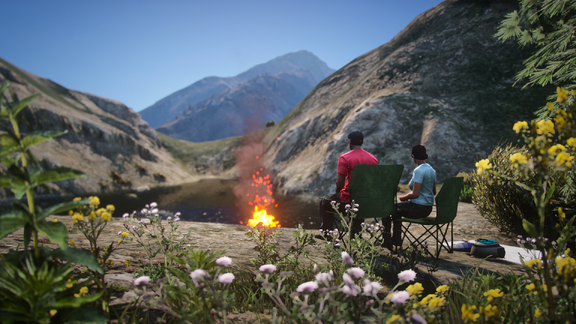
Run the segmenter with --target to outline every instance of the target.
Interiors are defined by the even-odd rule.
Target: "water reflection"
[[[252,216],[253,207],[246,205],[241,205],[237,200],[233,192],[233,188],[238,182],[231,180],[209,179],[197,182],[168,187],[160,187],[141,192],[132,192],[107,194],[103,193],[96,194],[100,199],[102,208],[109,204],[113,204],[116,208],[114,215],[118,217],[125,213],[144,208],[145,204],[156,202],[160,210],[170,213],[182,212],[180,218],[185,221],[208,222],[214,222],[232,224],[245,224]],[[268,214],[274,215],[282,227],[295,227],[300,224],[309,229],[319,229],[318,206],[314,203],[306,203],[291,197],[285,197],[275,194],[274,198],[278,204],[277,208],[269,206]],[[57,203],[73,199],[75,196],[45,196],[38,199],[40,206],[45,207]],[[5,207],[11,203],[7,200],[0,200],[0,206]]]

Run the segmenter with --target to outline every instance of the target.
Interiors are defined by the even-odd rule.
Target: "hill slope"
[[[258,65],[234,77],[228,77],[224,78],[216,77],[208,77],[194,83],[160,100],[153,105],[139,112],[143,119],[148,122],[152,128],[156,128],[168,122],[177,114],[184,109],[222,91],[236,87],[247,82],[261,74],[273,74],[286,73],[299,74],[306,72],[309,76],[309,81],[315,85],[334,71],[312,53],[305,51],[298,51],[300,52],[291,53],[278,57],[266,63]]]
[[[57,192],[81,194],[93,192],[143,188],[163,184],[168,184],[192,181],[194,177],[183,167],[162,147],[162,143],[156,134],[140,116],[131,109],[119,102],[90,94],[67,89],[47,79],[41,78],[0,59],[0,83],[9,80],[11,84],[9,89],[22,98],[38,93],[43,96],[33,101],[23,113],[33,130],[47,130],[68,131],[67,134],[32,148],[33,153],[48,169],[60,166],[75,168],[88,174],[88,178],[58,182],[54,188]],[[26,133],[27,127],[21,128]]]
[[[492,36],[505,14],[517,9],[517,1],[445,1],[419,16],[389,42],[359,57],[324,80],[277,125],[268,134],[268,163],[277,173],[276,184],[284,193],[309,193],[311,197],[335,191],[336,168],[338,156],[347,151],[347,134],[356,128],[365,133],[364,149],[375,154],[381,164],[405,164],[402,181],[407,183],[415,166],[410,156],[412,146],[425,142],[430,157],[428,161],[436,170],[440,182],[460,171],[471,171],[477,158],[488,154],[502,138],[516,139],[511,127],[515,121],[533,119],[533,112],[545,103],[546,95],[552,92],[552,88],[534,88],[522,90],[522,85],[513,86],[515,74],[522,68],[522,60],[528,57],[531,48],[519,49],[514,42],[501,43]]]

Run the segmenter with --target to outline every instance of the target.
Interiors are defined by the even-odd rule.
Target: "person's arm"
[[[434,180],[433,187],[433,194],[436,195],[437,194],[436,189],[436,183]]]
[[[414,182],[413,187],[413,189],[411,193],[401,196],[398,198],[402,201],[406,201],[410,199],[414,199],[418,198],[420,194],[421,184],[422,183]]]
[[[340,193],[340,192],[343,188],[345,184],[346,179],[345,175],[339,174],[338,173],[338,177],[336,183],[336,193]]]

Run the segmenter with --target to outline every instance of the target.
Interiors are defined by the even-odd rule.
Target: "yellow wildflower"
[[[78,213],[73,213],[75,214],[71,217],[72,219],[74,224],[75,224],[79,221],[82,221],[83,219],[83,215]]]
[[[119,244],[123,242],[123,240],[121,239],[119,240],[118,241]]]
[[[427,305],[429,300],[432,298],[436,297],[436,295],[434,294],[430,294],[428,295],[422,299],[419,303],[422,305]]]
[[[417,283],[411,285],[406,288],[406,291],[411,295],[409,296],[416,295],[421,295],[421,291],[425,290],[424,289],[421,283],[417,282]]]
[[[559,153],[558,151],[564,152],[566,148],[562,145],[561,144],[557,144],[552,146],[548,149],[548,153],[554,156]]]
[[[511,155],[510,159],[512,163],[522,164],[526,164],[527,162],[527,157],[520,153],[515,153]]]
[[[50,315],[50,316],[54,316],[57,312],[57,311],[58,310],[54,309],[49,311]]]
[[[558,115],[559,116],[556,116],[554,120],[557,125],[561,126],[565,125],[566,121],[565,120],[562,116]]]
[[[554,104],[550,102],[547,102],[547,109],[550,111],[554,109]]]
[[[544,134],[553,134],[555,133],[554,124],[551,120],[541,120],[536,123],[537,127],[537,133],[541,135]]]
[[[528,289],[529,291],[533,291],[531,290],[535,289],[535,285],[536,284],[532,283],[528,285],[527,284],[526,289]]]
[[[130,235],[129,234],[128,232],[127,232],[122,232],[121,234],[123,238],[124,236],[124,238]]]
[[[111,214],[107,212],[105,212],[101,214],[101,218],[105,221],[107,222],[111,221]]]
[[[96,214],[93,212],[91,212],[88,217],[90,221],[91,220],[94,220],[96,218]]]
[[[73,244],[74,242],[73,238],[72,240],[71,238],[69,241],[69,244]]]
[[[106,206],[106,209],[110,211],[114,211],[115,210],[115,206],[110,204]]]
[[[528,261],[524,264],[530,268],[532,268],[536,263],[537,265],[539,270],[541,268],[542,264],[541,260],[539,259],[533,259]]]
[[[76,298],[79,298],[81,296],[78,294],[74,294],[75,299]]]
[[[90,205],[94,206],[98,206],[100,203],[99,198],[96,196],[92,196],[88,198],[92,201],[90,201]]]
[[[567,248],[564,252],[564,254],[568,256],[571,255],[571,251],[570,248]]]
[[[67,283],[66,288],[72,288],[73,286],[73,284],[68,284]]]
[[[556,156],[555,161],[558,165],[564,165],[567,167],[571,167],[572,165],[572,160],[574,160],[574,156],[570,156],[568,153],[564,152],[561,152]]]
[[[492,302],[494,299],[495,298],[501,297],[503,296],[503,292],[500,291],[500,289],[492,289],[484,293],[484,296],[487,297],[488,302]]]
[[[58,221],[58,219],[53,219],[52,222],[57,223]]]
[[[68,212],[69,216],[71,216],[75,213],[73,212],[75,211],[71,210]]]
[[[561,103],[567,100],[569,92],[563,88],[559,87],[557,87],[557,91],[558,95],[557,102],[559,102]]]
[[[73,200],[74,202],[82,200],[80,197],[75,197]]]
[[[437,307],[441,307],[444,306],[445,302],[445,297],[433,297],[429,302],[428,307],[431,311],[432,310]]]
[[[564,220],[565,218],[566,217],[564,212],[560,206],[558,209],[558,213],[560,220]]]
[[[449,289],[450,288],[446,285],[442,285],[436,288],[436,290],[437,293],[443,293],[448,291]]]
[[[538,307],[535,312],[535,317],[539,317],[542,316],[542,313]]]
[[[389,318],[386,322],[386,324],[392,323],[400,320],[401,319],[400,315],[396,314],[393,315],[393,316]]]
[[[462,319],[466,321],[466,322],[470,321],[475,322],[479,318],[480,314],[476,313],[473,312],[477,310],[477,307],[472,305],[468,306],[467,304],[463,304],[461,308],[462,314]]]
[[[572,137],[567,140],[567,145],[571,146],[572,147],[576,147],[576,138]]]
[[[485,170],[493,168],[489,161],[489,159],[483,159],[476,163],[475,166],[477,167],[477,171],[478,175],[482,175],[484,171]]]
[[[556,258],[556,265],[559,270],[559,272],[571,272],[576,266],[576,260],[570,257],[566,257],[562,258],[563,257],[560,257]]]
[[[131,264],[127,259],[124,263],[125,265],[130,266]]]
[[[499,315],[499,311],[497,307],[498,306],[493,306],[490,304],[485,307],[480,306],[480,312],[483,312],[485,317],[486,321],[489,321],[493,319],[497,319]]]
[[[528,128],[528,123],[525,121],[519,121],[514,124],[513,129],[516,133],[518,133],[523,130],[527,130]]]
[[[82,287],[79,292],[82,294],[87,294],[88,292],[88,288],[86,287]]]

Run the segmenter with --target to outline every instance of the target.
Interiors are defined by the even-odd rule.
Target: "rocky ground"
[[[248,229],[246,225],[237,225],[213,223],[189,222],[181,222],[178,232],[180,239],[186,233],[190,232],[190,238],[185,242],[194,248],[209,248],[213,250],[226,250],[225,255],[233,259],[233,265],[243,268],[254,269],[249,260],[257,256],[257,252],[253,251],[254,243],[245,234]],[[460,202],[457,216],[454,222],[454,240],[483,238],[488,239],[496,239],[499,243],[509,245],[516,245],[514,239],[502,234],[493,226],[487,223],[471,204]],[[110,283],[116,283],[128,286],[132,284],[134,277],[134,271],[148,264],[147,257],[141,248],[137,248],[134,241],[123,245],[112,254],[111,258],[114,262],[107,277]],[[481,260],[462,252],[455,252],[451,254],[444,251],[440,254],[438,262],[438,271],[433,274],[439,283],[446,283],[448,279],[461,276],[463,271],[477,266]],[[494,272],[521,271],[521,265],[500,259],[489,259],[482,262],[481,267]],[[118,232],[125,230],[123,220],[117,218],[107,225],[100,238],[101,245],[118,240]],[[69,216],[53,216],[48,219],[57,219],[65,224],[70,230],[69,237],[74,240],[74,245],[86,248],[89,242],[75,229]],[[9,249],[13,249],[22,244],[22,229],[0,240],[0,253],[6,253]],[[294,243],[292,228],[279,228],[284,233],[278,238],[280,254],[286,253]],[[310,253],[310,258],[321,264],[325,262],[323,242],[307,248]],[[55,243],[51,243],[45,238],[40,238],[42,243],[56,248]],[[115,301],[119,303],[131,299],[131,294],[125,294],[125,297]],[[152,260],[157,263],[164,260],[160,254]],[[422,231],[415,227],[412,232],[416,234]],[[232,317],[243,318],[238,313]],[[131,265],[125,265],[123,261],[129,261]],[[421,270],[426,271],[425,267]]]

